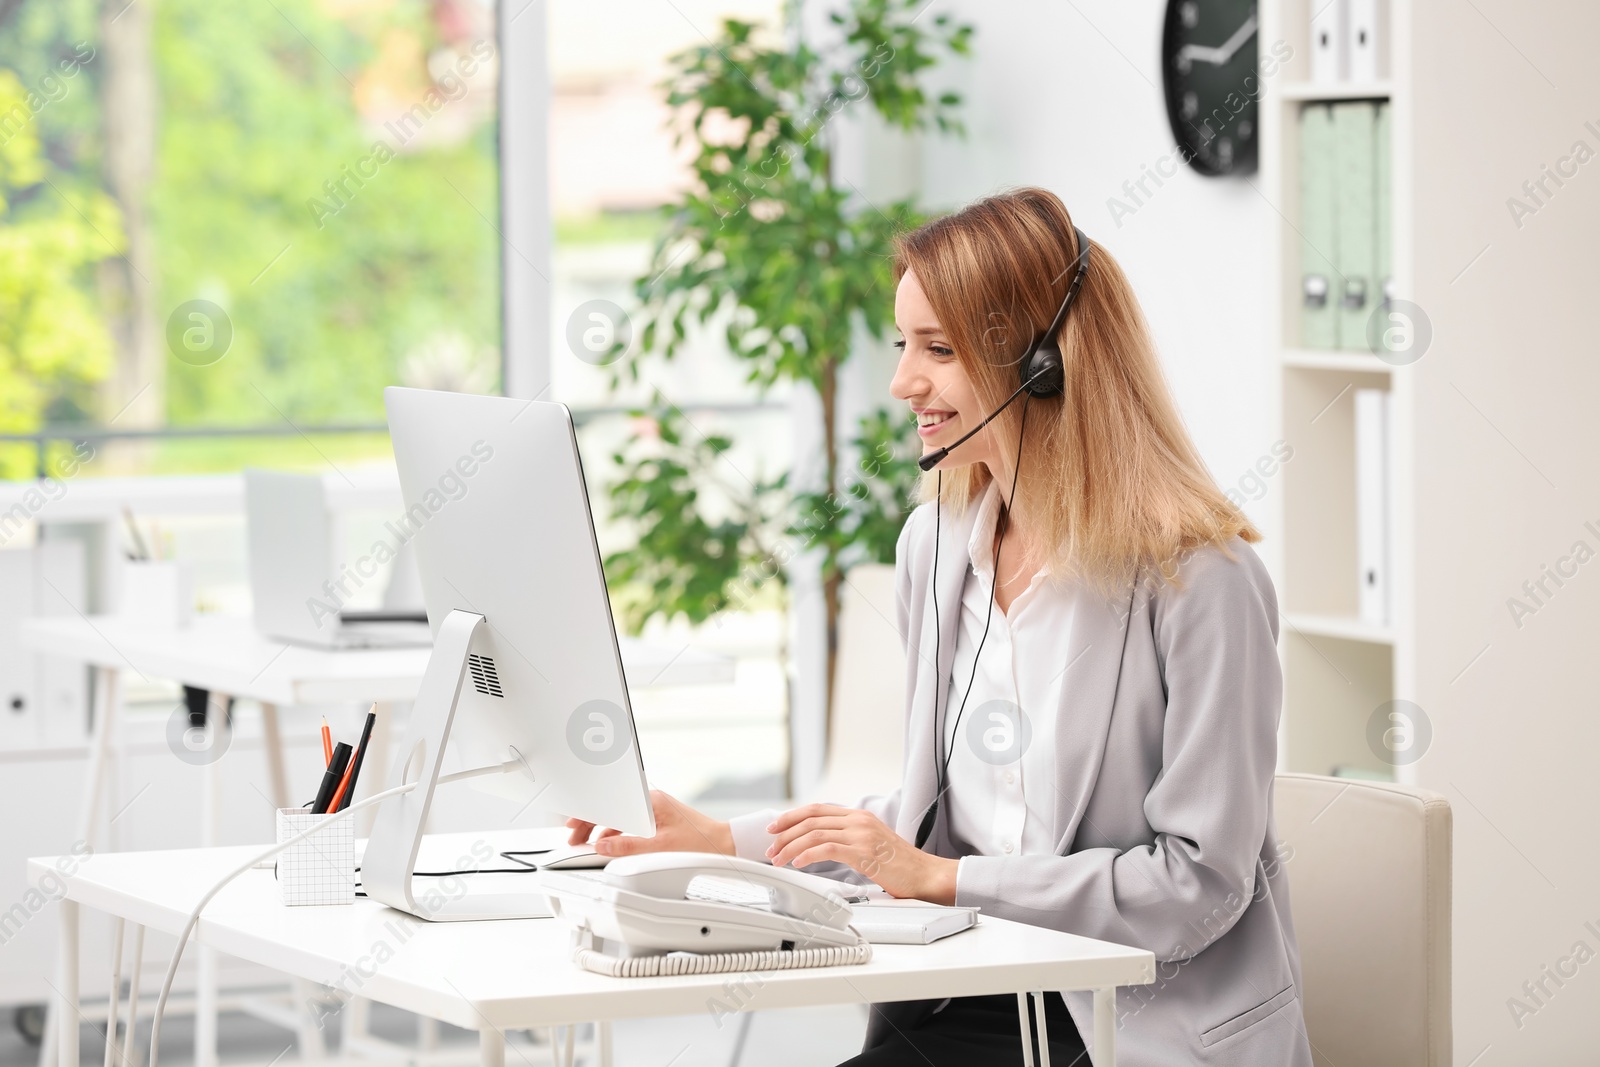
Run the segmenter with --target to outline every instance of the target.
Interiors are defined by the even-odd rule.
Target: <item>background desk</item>
[[[34,619],[22,627],[22,640],[30,650],[85,662],[97,670],[90,767],[81,813],[80,839],[94,844],[94,821],[100,807],[109,747],[121,708],[121,674],[128,669],[146,677],[166,678],[211,691],[215,702],[233,696],[261,702],[275,804],[290,806],[278,736],[278,708],[318,703],[410,701],[415,695],[432,650],[427,648],[325,650],[286,644],[260,635],[248,619],[200,615],[185,629],[162,627],[114,616]],[[733,678],[733,662],[699,650],[669,648],[622,637],[619,642],[630,688],[725,681]],[[388,769],[389,715],[380,715],[373,746],[377,764],[367,764],[363,795],[376,791]],[[214,844],[210,790],[202,809],[202,844]],[[225,716],[211,715],[208,728],[225,728]],[[220,761],[207,765],[215,774]]]
[[[279,904],[271,871],[251,870],[217,896],[195,929],[197,943],[286,973],[479,1032],[482,1067],[504,1067],[504,1030],[705,1011],[708,1001],[725,1001],[730,978],[750,991],[738,1010],[762,1010],[834,1003],[860,1003],[1046,990],[1095,990],[1095,1028],[1089,1038],[1097,1067],[1114,1064],[1115,987],[1154,980],[1154,957],[1146,951],[988,917],[976,928],[928,946],[874,946],[873,961],[863,965],[792,970],[749,975],[722,974],[615,980],[571,965],[569,929],[552,919],[428,924],[362,898],[350,906],[288,908]],[[77,929],[79,906],[91,907],[151,929],[179,933],[189,911],[212,884],[259,849],[242,847],[106,854],[77,861],[60,904],[64,960],[58,1016],[70,1020],[59,1040],[60,1067],[78,1067]],[[431,837],[423,847],[436,855],[468,855],[480,836],[499,848],[501,835],[467,834]],[[56,867],[55,859],[34,859],[29,864],[30,882],[37,887]],[[561,830],[522,831],[561,840]]]

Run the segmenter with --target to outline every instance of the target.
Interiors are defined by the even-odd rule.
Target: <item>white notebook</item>
[[[977,923],[977,907],[950,907],[915,901],[880,901],[852,904],[852,926],[872,944],[928,944],[950,935],[970,928]]]

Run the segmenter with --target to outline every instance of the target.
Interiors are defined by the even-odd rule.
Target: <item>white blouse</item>
[[[960,616],[947,704],[940,711],[945,738],[938,757],[949,756],[948,788],[941,802],[941,815],[955,842],[970,854],[993,856],[1055,853],[1056,716],[1060,706],[1076,602],[1076,583],[1054,580],[1042,569],[1004,613],[996,603],[975,678],[972,665],[984,628],[994,571],[993,541],[1001,496],[993,482],[980,499],[968,547],[969,564],[960,604],[940,604],[941,618],[958,609]],[[763,829],[780,811],[768,809],[730,820],[737,855],[762,862],[773,837]],[[971,676],[971,697],[957,724],[957,713]],[[962,887],[964,861],[957,874],[958,893]]]
[[[990,617],[990,591],[994,581],[994,537],[1002,496],[992,481],[979,502],[969,545],[970,564],[959,605],[941,605],[941,612],[959,608],[960,616],[948,701],[941,715],[944,735],[940,758],[950,758],[941,813],[954,840],[979,855],[1050,854],[1056,850],[1056,718],[1060,706],[1076,600],[1074,582],[1054,581],[1042,568],[1005,612],[996,602]],[[974,660],[981,640],[984,646],[974,675]],[[987,641],[983,641],[986,617],[989,621]],[[964,695],[967,703],[957,722]]]

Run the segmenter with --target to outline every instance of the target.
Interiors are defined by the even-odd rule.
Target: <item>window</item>
[[[669,55],[700,43],[729,15],[779,27],[782,0],[509,0],[503,13],[492,0],[274,0],[270,3],[137,2],[106,18],[100,0],[0,0],[0,416],[0,479],[23,479],[89,449],[75,476],[231,473],[249,464],[337,471],[358,483],[390,462],[381,391],[389,383],[490,393],[531,377],[575,411],[602,551],[624,547],[631,536],[606,515],[613,451],[653,427],[629,413],[658,395],[684,410],[697,432],[734,437],[722,474],[729,480],[773,478],[792,463],[790,399],[782,390],[755,396],[713,322],[673,363],[651,362],[643,380],[622,385],[583,346],[584,331],[622,328],[669,204],[687,179],[660,87]],[[787,726],[786,621],[776,588],[698,632],[656,625],[646,636],[723,653],[738,662],[736,684],[641,691],[638,708],[655,774],[686,797],[737,780],[780,781]],[[138,523],[193,566],[201,610],[245,613],[249,603],[240,515],[159,513],[161,502],[132,500]],[[542,41],[552,81],[547,112],[532,57],[520,67],[501,53]],[[340,542],[357,545],[387,514],[348,508]],[[548,169],[507,185],[502,219],[502,159]],[[502,98],[517,108],[502,139]],[[617,313],[593,319],[595,302]]]
[[[47,427],[150,436],[97,440],[85,474],[221,471],[299,450],[308,465],[388,455],[380,389],[394,382],[496,391],[501,381],[497,14],[492,0],[288,0],[242,5],[190,0],[130,4],[108,20],[91,0],[25,0],[0,6],[0,227],[10,261],[0,267],[0,435],[30,434]],[[39,458],[33,445],[0,442],[0,477],[28,477]]]

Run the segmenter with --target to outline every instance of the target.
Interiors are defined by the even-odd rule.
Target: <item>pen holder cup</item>
[[[166,628],[182,629],[190,624],[193,614],[194,592],[192,573],[187,561],[169,560],[135,560],[123,564],[119,615],[124,618],[152,624]]]
[[[282,852],[277,859],[277,878],[281,903],[287,906],[316,905],[347,905],[353,903],[355,896],[355,844],[353,820],[347,816],[320,830]],[[276,813],[277,840],[280,844],[327,820],[329,816],[313,814],[306,809],[278,809]]]

